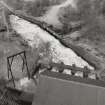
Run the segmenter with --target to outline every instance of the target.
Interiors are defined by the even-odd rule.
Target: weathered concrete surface
[[[56,73],[52,72],[48,72],[46,71],[40,75],[38,89],[37,87],[37,92],[35,92],[35,95],[34,100],[32,105],[104,105],[105,103],[104,96],[105,98],[105,83],[101,81],[98,81],[85,79],[78,77],[73,77],[69,75]]]

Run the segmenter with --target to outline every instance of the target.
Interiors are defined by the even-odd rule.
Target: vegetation
[[[16,10],[20,10],[26,12],[28,14],[36,17],[41,16],[47,11],[48,7],[55,5],[60,4],[66,0],[35,0],[31,1],[33,0],[29,1],[31,0],[25,2],[25,0],[5,0],[8,5],[12,7]]]

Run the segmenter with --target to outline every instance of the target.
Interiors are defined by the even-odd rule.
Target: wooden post
[[[87,67],[87,66],[84,67],[83,78],[88,78],[89,71]]]
[[[64,71],[64,68],[60,67],[58,69],[60,74],[61,73]],[[61,64],[61,66],[65,64],[63,62],[59,63]]]
[[[75,70],[71,70],[71,75],[73,75],[74,76],[76,72]],[[74,64],[73,63],[72,67],[76,68],[76,65]]]

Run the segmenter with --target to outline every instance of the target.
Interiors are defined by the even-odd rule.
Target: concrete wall
[[[68,76],[65,75],[63,77],[59,75],[63,75],[64,74],[54,74],[48,73],[51,75],[47,75],[47,73],[43,73],[45,74],[41,74],[39,83],[38,87],[37,92],[35,95],[34,100],[32,105],[105,105],[105,89],[103,83],[101,81],[92,80],[93,84],[94,84],[93,86],[92,83],[88,84],[90,83],[88,82],[85,83],[83,82],[88,80],[81,81],[81,78],[78,82],[77,79],[76,79],[72,79],[76,77],[74,77],[69,79]],[[66,79],[62,78],[65,77]],[[90,82],[91,82],[91,80],[89,80]],[[101,85],[100,85],[101,83],[103,84]],[[73,80],[77,80],[75,81]],[[57,76],[54,76],[55,75]]]

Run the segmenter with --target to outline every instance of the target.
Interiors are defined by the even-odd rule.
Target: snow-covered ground
[[[10,17],[10,21],[13,28],[24,40],[28,42],[29,46],[33,47],[32,48],[36,47],[40,47],[39,46],[42,42],[45,43],[50,43],[50,47],[49,49],[50,55],[48,56],[51,56],[53,61],[56,62],[63,62],[65,64],[70,65],[74,64],[79,67],[83,67],[86,66],[91,69],[93,70],[94,68],[91,66],[85,61],[80,57],[78,56],[77,55],[73,50],[72,52],[72,49],[64,47],[61,43],[47,32],[36,25],[29,22],[18,17],[14,15],[11,15]],[[26,86],[27,82],[29,85],[29,80],[26,78],[25,78],[19,82],[21,86],[25,85]],[[71,73],[67,70],[63,71],[68,74],[69,74]],[[75,74],[80,76],[83,74],[79,73],[77,74]],[[94,78],[94,76],[91,77]],[[32,82],[31,80],[30,82]]]
[[[58,62],[60,61],[64,62],[64,64],[70,65],[75,64],[79,67],[83,67],[86,66],[91,69],[93,69],[93,67],[92,67],[85,61],[81,58],[82,57],[77,56],[77,54],[69,48],[64,47],[61,43],[47,32],[46,31],[41,29],[41,28],[34,24],[31,24],[31,23],[16,16],[12,15],[10,17],[10,21],[13,28],[18,34],[24,38],[24,40],[26,40],[31,47],[34,48],[36,46],[38,47],[39,44],[43,42],[40,41],[43,41],[45,43],[50,43],[50,49],[49,49],[54,62]]]

